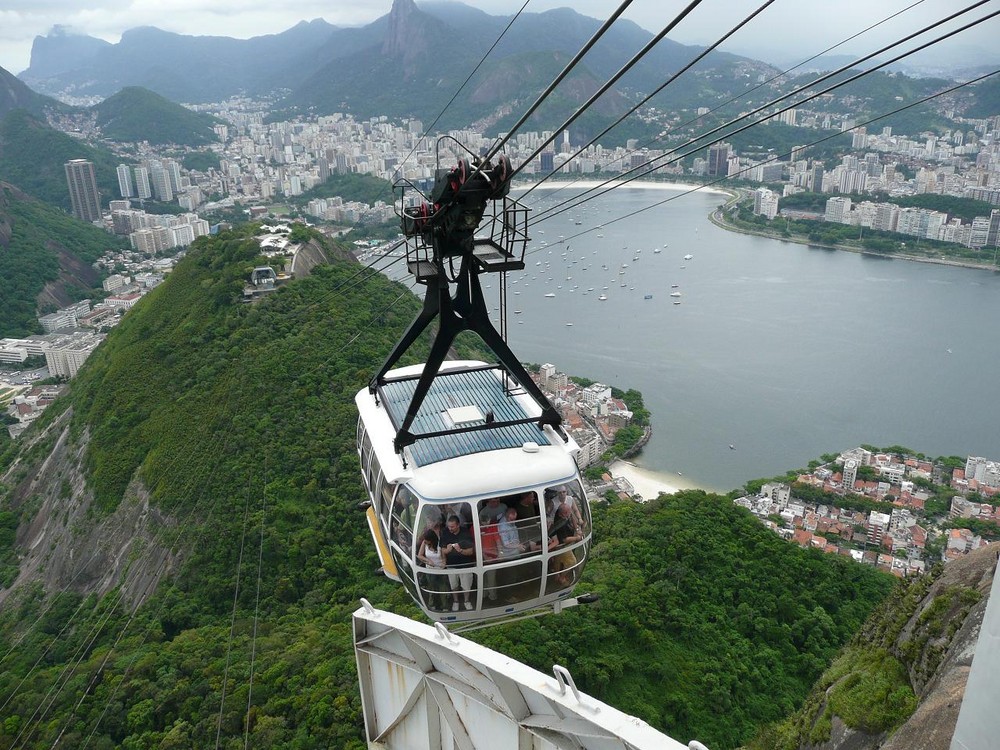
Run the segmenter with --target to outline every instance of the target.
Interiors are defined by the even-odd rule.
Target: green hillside
[[[11,696],[0,721],[0,747],[49,748],[62,732],[61,745],[105,748],[194,747],[243,747],[268,748],[364,748],[349,617],[362,595],[381,607],[419,618],[402,589],[374,572],[378,564],[358,503],[364,496],[355,454],[356,422],[353,399],[420,306],[403,286],[360,274],[354,262],[334,261],[250,307],[238,302],[244,277],[257,261],[257,245],[239,231],[199,240],[172,275],[128,314],[72,384],[72,440],[89,438],[85,461],[98,519],[138,497],[134,479],[140,477],[162,522],[156,539],[129,560],[132,579],[156,569],[156,549],[176,552],[177,565],[133,617],[114,591],[101,601],[63,592],[49,610],[29,595],[0,613],[0,696]],[[477,639],[547,672],[554,661],[570,666],[580,687],[682,739],[697,737],[715,750],[736,747],[764,723],[776,720],[798,705],[820,673],[894,583],[876,570],[784,543],[726,498],[693,491],[644,505],[619,504],[594,508],[595,548],[581,587],[602,594],[600,603],[541,620],[479,631]],[[7,509],[10,498],[26,497],[30,474],[23,470],[1,509],[28,517],[31,500]]]
[[[106,208],[107,201],[118,196],[115,169],[122,160],[104,148],[94,147],[52,128],[23,110],[13,110],[0,120],[0,180],[12,183],[36,198],[69,211],[71,207],[64,165],[68,160],[80,158],[94,162],[102,206]]]
[[[0,279],[0,337],[19,337],[42,331],[37,319],[38,311],[37,297],[46,284],[61,279],[64,294],[80,299],[87,297],[97,283],[98,275],[90,266],[106,250],[123,245],[120,240],[105,232],[26,195],[13,186],[0,182]],[[7,226],[9,234],[2,230]]]
[[[219,121],[210,115],[194,112],[147,89],[139,87],[127,87],[91,108],[96,117],[96,123],[104,137],[113,141],[128,142],[148,141],[152,145],[174,144],[196,147],[218,140],[212,129],[213,125]]]

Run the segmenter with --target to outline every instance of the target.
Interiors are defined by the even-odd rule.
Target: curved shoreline
[[[734,196],[732,200],[728,201],[708,214],[708,219],[716,226],[725,230],[752,236],[757,236],[811,247],[851,252],[869,257],[883,259],[892,259],[989,271],[1000,272],[1000,267],[952,259],[909,255],[898,253],[877,253],[854,246],[839,244],[822,244],[761,229],[759,230],[733,225],[725,219],[724,209],[737,199],[739,195],[728,193]]]

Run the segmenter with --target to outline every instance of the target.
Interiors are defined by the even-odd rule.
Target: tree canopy
[[[376,275],[358,275],[356,263],[335,261],[249,305],[240,302],[245,275],[259,262],[259,248],[246,229],[198,239],[175,271],[128,314],[72,382],[72,441],[81,447],[96,518],[135,500],[139,478],[162,522],[146,549],[129,562],[136,576],[153,564],[146,558],[159,548],[175,551],[178,566],[135,613],[114,592],[100,599],[71,592],[27,591],[0,615],[0,691],[11,698],[0,726],[0,746],[50,747],[58,735],[70,747],[93,735],[95,747],[209,747],[219,732],[225,747],[238,746],[246,733],[253,748],[364,747],[349,620],[361,596],[386,609],[419,618],[403,589],[374,573],[378,563],[358,502],[364,497],[355,448],[357,416],[352,401],[420,306],[406,288]],[[796,706],[838,649],[893,586],[892,578],[843,558],[807,551],[786,543],[725,497],[688,491],[646,504],[594,504],[595,547],[579,587],[601,594],[601,602],[553,617],[477,631],[475,639],[547,672],[554,662],[569,665],[581,688],[681,739],[697,738],[714,748],[735,748],[763,722],[776,720]],[[22,461],[45,460],[41,442]],[[419,361],[427,346],[423,341],[403,364]],[[70,668],[74,677],[54,691]]]

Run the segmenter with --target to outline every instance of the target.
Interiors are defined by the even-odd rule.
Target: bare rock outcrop
[[[822,743],[800,745],[803,750],[949,750],[978,640],[998,558],[996,547],[989,547],[948,563],[907,612],[887,611],[867,624],[861,640],[876,644],[887,629],[896,634],[890,643],[883,645],[905,666],[910,685],[919,701],[915,710],[906,721],[893,732],[868,732],[863,729],[848,727],[839,716],[832,716],[829,739]],[[813,725],[828,710],[824,700],[813,713]]]
[[[130,605],[140,604],[154,592],[158,581],[175,569],[180,559],[167,540],[176,523],[150,504],[148,492],[139,479],[134,479],[116,508],[108,513],[95,509],[93,493],[87,488],[83,471],[83,462],[88,438],[86,432],[75,438],[70,428],[71,411],[67,410],[30,439],[31,443],[1,479],[12,488],[9,504],[23,515],[16,536],[20,571],[10,587],[0,590],[0,607],[40,583],[46,596],[63,591],[102,595],[120,586],[122,600]]]

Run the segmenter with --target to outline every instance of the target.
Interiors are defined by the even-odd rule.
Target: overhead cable
[[[978,19],[847,78],[811,94],[800,100],[768,114],[760,120],[754,121],[732,130],[728,129],[770,108],[778,103],[812,88],[816,83],[830,79],[863,62],[981,5],[991,0],[981,0],[971,6],[925,27],[850,64],[828,73],[815,80],[689,140],[678,148],[694,147],[689,151],[678,154],[676,149],[626,171],[622,175],[633,175],[624,180],[619,177],[609,179],[577,196],[564,202],[566,207],[557,206],[544,211],[531,222],[534,224],[571,208],[585,201],[580,199],[613,182],[617,187],[649,174],[667,165],[680,160],[706,147],[722,141],[773,117],[856,81],[867,75],[1000,15],[1000,10]],[[723,135],[711,141],[695,144],[721,131],[725,131]],[[591,197],[605,194],[608,190],[602,190]]]
[[[704,0],[692,0],[688,5],[621,68],[567,119],[557,128],[553,129],[552,134],[545,140],[520,165],[511,172],[512,179],[545,148],[554,141],[558,134],[566,129],[585,112],[636,64],[652,50],[657,44]],[[770,4],[774,0],[768,0],[762,8]]]

